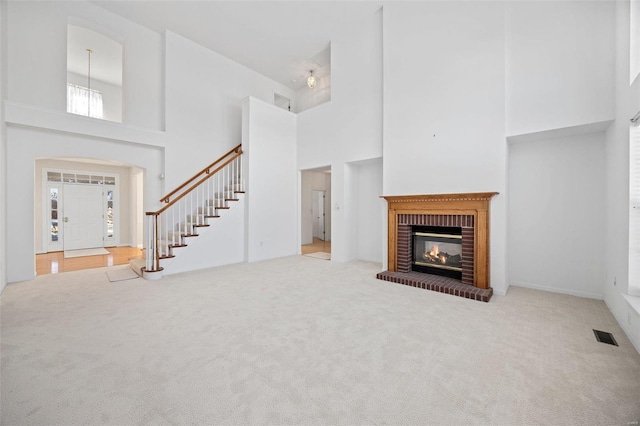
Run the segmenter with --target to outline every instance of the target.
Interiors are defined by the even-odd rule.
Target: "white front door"
[[[103,230],[104,226],[103,211],[103,187],[96,185],[64,184],[64,216],[63,220],[64,230],[64,250],[70,250],[99,247],[103,247]]]

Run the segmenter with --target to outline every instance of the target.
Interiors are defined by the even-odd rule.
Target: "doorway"
[[[326,196],[326,191],[322,190],[312,190],[312,232],[314,239],[316,238],[322,241],[326,241],[325,222],[325,214],[324,207]]]
[[[119,236],[121,212],[128,218],[129,212],[120,209],[120,173],[106,173],[95,170],[89,171],[81,171],[65,169],[41,168],[41,174],[43,206],[40,212],[43,221],[42,232],[36,233],[36,241],[43,245],[41,252],[67,251],[101,247],[117,246],[120,240]],[[54,164],[55,160],[47,160],[48,164]]]
[[[96,185],[87,185],[65,184],[63,197],[64,203],[63,210],[64,214],[63,221],[64,234],[63,247],[65,251],[100,247],[104,247],[103,224],[103,187]]]
[[[301,240],[302,244],[301,251],[302,255],[315,255],[314,257],[329,259],[331,251],[331,167],[322,168],[302,171],[301,176]]]
[[[142,222],[143,214],[144,170],[129,165],[91,159],[50,158],[35,160],[36,184],[34,189],[36,196],[34,217],[36,221],[35,233],[36,255],[36,270],[38,275],[126,264],[131,259],[140,258],[143,239]]]

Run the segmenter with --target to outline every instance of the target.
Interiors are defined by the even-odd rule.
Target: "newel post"
[[[160,260],[158,238],[158,212],[146,212],[147,220],[148,232],[146,256],[146,266],[145,270],[148,272],[152,272],[161,270],[159,263]]]

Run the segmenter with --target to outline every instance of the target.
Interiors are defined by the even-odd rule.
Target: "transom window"
[[[115,176],[109,176],[89,174],[85,174],[64,172],[48,171],[47,174],[47,181],[52,182],[74,183],[104,185],[116,185],[116,180]]]

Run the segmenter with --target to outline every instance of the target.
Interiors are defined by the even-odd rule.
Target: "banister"
[[[233,161],[241,156],[242,152],[241,149],[236,155],[230,158],[224,163],[216,168],[213,172],[208,173],[193,185],[187,190],[182,193],[177,197],[169,202],[159,210],[156,212],[148,212],[147,215],[151,214],[156,216],[161,214],[200,185],[200,184],[208,179]],[[229,154],[234,151],[231,151],[224,156]]]
[[[240,144],[235,147],[210,164],[204,168],[199,172],[172,191],[159,200],[161,202],[168,203],[171,196],[175,194],[187,186],[196,179],[204,173],[208,175],[212,174],[209,170],[225,158],[234,152],[237,154],[242,154],[242,144]],[[196,187],[202,180],[195,185]],[[216,171],[220,169],[218,168]]]
[[[218,208],[230,208],[226,205],[226,201],[238,201],[234,195],[240,193],[244,193],[244,185],[242,177],[242,147],[238,145],[185,182],[161,200],[163,204],[158,211],[146,211],[148,231],[146,261],[145,272],[158,272],[164,270],[160,265],[160,260],[174,257],[172,250],[177,247],[187,247],[184,238],[198,237],[197,229],[209,226],[207,218],[220,217],[215,215]],[[212,213],[209,206],[213,206],[214,211]]]

